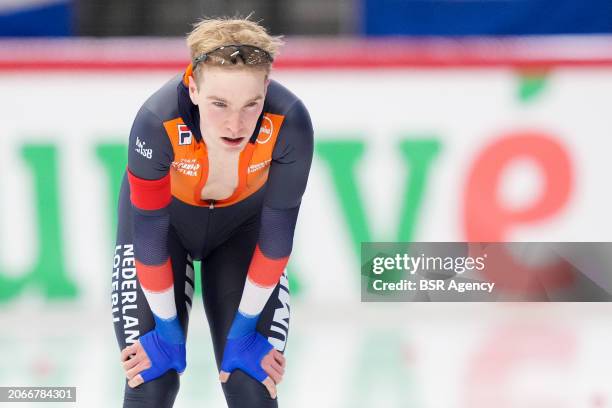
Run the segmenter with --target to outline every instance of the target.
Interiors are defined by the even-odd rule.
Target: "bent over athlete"
[[[172,407],[179,388],[179,376],[186,368],[186,337],[194,285],[193,260],[201,260],[203,298],[223,390],[229,407],[277,407],[276,388],[284,373],[284,356],[289,320],[289,291],[285,269],[291,250],[298,211],[307,180],[313,153],[313,129],[307,110],[298,98],[277,82],[268,79],[272,60],[282,41],[267,34],[261,26],[246,19],[221,19],[200,21],[186,39],[193,59],[186,71],[167,82],[146,101],[136,116],[129,138],[128,166],[120,192],[118,227],[112,284],[113,321],[127,380],[124,393],[124,407]]]

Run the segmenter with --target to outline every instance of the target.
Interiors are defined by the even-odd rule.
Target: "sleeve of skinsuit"
[[[184,344],[184,334],[177,317],[172,269],[167,242],[170,222],[168,208],[171,198],[169,167],[173,159],[173,149],[163,127],[163,122],[144,106],[138,113],[130,133],[128,153],[128,176],[130,187],[130,195],[133,211],[133,235],[137,277],[155,319],[155,333],[168,344]]]
[[[309,114],[302,102],[297,99],[286,115],[272,157],[272,161],[267,183],[258,242],[251,261],[238,312],[230,330],[228,339],[239,337],[250,331],[254,331],[259,316],[285,268],[291,252],[295,227],[302,195],[305,190],[313,154],[313,129]]]

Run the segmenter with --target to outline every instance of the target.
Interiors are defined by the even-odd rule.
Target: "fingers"
[[[135,377],[128,381],[128,386],[131,386],[129,387],[134,388],[138,386],[143,383],[144,383],[144,381],[141,375],[139,374],[135,376]]]
[[[276,384],[278,384],[282,381],[282,377],[284,374],[286,361],[284,355],[276,349],[272,349],[262,360],[261,365],[268,375],[273,379]]]
[[[123,369],[126,371],[132,368],[145,359],[146,359],[146,356],[137,354],[128,359],[127,361],[123,362]]]
[[[128,378],[128,385],[133,388],[144,382],[139,373],[146,369],[151,367],[151,363],[146,353],[138,341],[137,341],[131,345],[124,348],[121,352],[121,360],[123,363],[123,368],[126,372],[126,378]]]
[[[124,362],[129,359],[129,356],[136,353],[138,349],[139,342],[138,341],[126,347],[122,350],[121,351],[121,361]]]
[[[220,370],[219,379],[221,383],[223,383],[227,382],[230,376],[230,373],[226,372],[222,370],[221,372]]]
[[[138,374],[142,371],[147,369],[151,367],[150,361],[146,360],[147,361],[142,361],[139,363],[134,367],[126,371],[126,377],[130,380],[131,380]]]
[[[264,384],[268,391],[272,399],[276,399],[277,393],[276,386],[274,382],[270,377],[266,377],[262,382]]]
[[[275,362],[271,362],[265,363],[262,360],[262,367],[269,377],[271,377],[275,384],[278,384],[282,381],[282,377],[283,373],[279,370],[284,370],[279,364]]]
[[[279,384],[282,380],[282,377],[284,373],[284,369],[280,363],[274,358],[274,353],[270,352],[262,359],[261,364],[261,368],[274,380],[275,384]]]
[[[275,360],[280,364],[283,369],[285,368],[285,364],[286,360],[283,354],[277,350],[276,349],[272,349],[270,353],[274,359]]]
[[[280,364],[273,360],[270,363],[270,368],[274,370],[280,374],[281,376],[284,375],[285,370]],[[277,383],[278,385],[278,382]]]

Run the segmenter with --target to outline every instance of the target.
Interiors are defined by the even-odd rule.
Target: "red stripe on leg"
[[[277,284],[287,264],[289,256],[277,259],[272,259],[265,256],[260,249],[259,245],[257,245],[249,268],[248,275],[252,282],[263,287],[269,287]]]
[[[173,277],[170,259],[168,259],[163,265],[147,265],[136,260],[136,270],[138,279],[142,287],[153,292],[161,292],[170,288],[173,284]]]
[[[171,195],[170,174],[168,174],[162,178],[157,180],[150,180],[142,179],[132,174],[128,168],[128,178],[130,186],[130,193],[131,201],[137,208],[145,210],[157,210],[165,207],[171,202]]]

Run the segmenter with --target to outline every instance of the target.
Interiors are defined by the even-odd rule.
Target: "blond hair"
[[[227,18],[229,17],[204,19],[194,24],[194,29],[186,36],[186,41],[190,51],[191,60],[204,53],[206,53],[225,45],[231,45],[235,44],[255,46],[269,53],[273,59],[278,53],[279,49],[284,43],[281,36],[273,36],[269,34],[265,28],[256,22],[250,20],[250,15],[244,18]],[[265,64],[263,68],[269,73],[272,64]],[[199,64],[194,74],[198,75],[202,64]],[[262,68],[253,66],[253,68]]]

